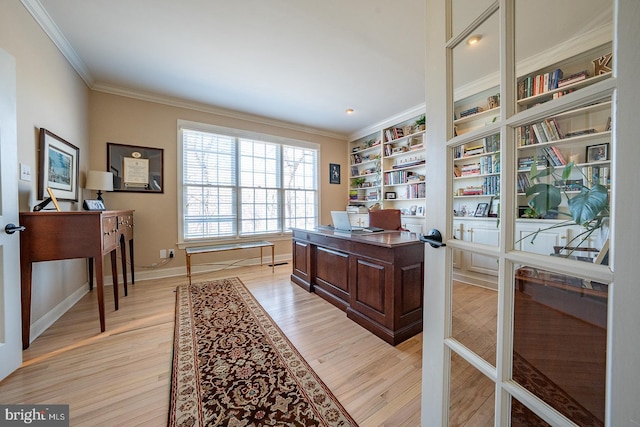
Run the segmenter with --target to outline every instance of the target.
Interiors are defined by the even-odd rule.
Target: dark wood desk
[[[114,300],[117,310],[118,298],[116,248],[122,235],[118,225],[119,216],[132,215],[133,211],[106,211],[102,212],[20,212],[20,225],[26,226],[20,237],[21,247],[21,300],[23,349],[29,348],[30,330],[32,278],[32,266],[33,262],[83,258],[91,258],[95,261],[100,325],[101,333],[105,330],[104,296],[103,291],[103,256],[110,253],[114,288]]]
[[[392,231],[379,233],[353,234],[324,230],[293,229],[293,269],[291,280],[310,292],[314,292],[347,313],[348,317],[390,344],[395,345],[422,331],[424,245],[414,233]]]

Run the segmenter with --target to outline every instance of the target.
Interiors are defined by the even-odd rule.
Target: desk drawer
[[[117,247],[118,240],[118,235],[117,216],[106,216],[102,218],[103,244],[103,253],[109,252]]]
[[[125,240],[131,240],[133,237],[133,214],[128,214],[126,215],[120,215],[118,218],[118,230],[121,235],[124,236]]]

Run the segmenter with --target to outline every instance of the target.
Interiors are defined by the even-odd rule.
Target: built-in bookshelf
[[[456,216],[487,216],[490,212],[492,199],[500,195],[500,174],[501,168],[500,145],[500,135],[497,133],[456,147],[453,152],[454,196],[454,211]],[[484,208],[482,212],[478,211],[480,207]]]
[[[412,118],[383,130],[383,186],[384,208],[399,208],[405,216],[415,216],[424,217],[424,213],[426,194],[424,137],[425,133],[424,126],[415,124],[422,117],[412,117]]]
[[[363,214],[362,218],[351,221],[359,225],[366,225],[368,210],[373,207],[383,209],[400,209],[403,216],[403,225],[421,223],[424,219],[426,198],[425,165],[425,119],[423,114],[414,113],[401,118],[397,121],[363,137],[349,142],[350,180],[348,210],[355,214]],[[421,224],[416,226],[416,231],[421,231]]]
[[[361,206],[365,208],[373,204],[381,202],[381,193],[382,189],[381,180],[381,137],[378,132],[359,139],[350,143],[349,197],[349,205],[356,207]]]
[[[610,77],[613,65],[612,48],[611,43],[607,43],[556,63],[550,64],[542,68],[518,78],[517,95],[518,111],[522,111],[553,99],[556,99]]]

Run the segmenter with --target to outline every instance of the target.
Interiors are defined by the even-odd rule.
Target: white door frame
[[[22,361],[21,326],[20,307],[19,233],[8,234],[3,230],[8,223],[19,224],[18,207],[18,187],[16,183],[18,176],[16,101],[16,68],[15,59],[4,50],[0,49],[0,209],[0,269],[3,273],[0,278],[0,381],[21,365]]]
[[[640,35],[640,2],[636,0],[615,0],[614,13],[615,31],[613,47],[615,60],[613,85],[618,87],[614,99],[613,159],[614,163],[613,190],[611,198],[612,218],[610,263],[614,271],[614,280],[609,292],[607,401],[606,406],[606,426],[640,426],[640,407],[637,403],[637,397],[640,393],[640,334],[637,329],[640,324],[640,285],[637,280],[640,270],[635,256],[640,228],[636,213],[640,211],[640,199],[637,188],[640,152],[637,112],[640,95],[637,72],[640,67],[640,51],[637,46]],[[446,111],[452,111],[447,94],[452,92],[446,73],[450,59],[445,48],[447,29],[446,11],[451,2],[444,0],[426,0],[427,29],[426,58],[427,182],[436,183],[429,186],[430,199],[442,202],[427,204],[427,218],[426,229],[438,228],[445,237],[453,235],[451,215],[444,202],[453,192],[447,176],[447,159],[450,160],[446,148],[448,119]],[[449,351],[444,342],[449,327],[446,306],[452,261],[451,250],[434,249],[426,245],[425,265],[422,406],[422,426],[447,425]],[[502,363],[498,361],[498,383],[496,394],[497,425],[502,419],[508,419],[506,392],[500,383]],[[503,292],[498,313],[499,323],[505,317],[503,301],[505,297]],[[503,228],[502,242],[514,231]],[[501,333],[499,332],[498,353],[503,349]],[[499,0],[502,10],[511,0]],[[503,46],[503,53],[511,47]]]

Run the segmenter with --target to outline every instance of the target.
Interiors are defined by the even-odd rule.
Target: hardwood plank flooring
[[[155,280],[140,281],[129,288],[129,297],[120,297],[120,309],[114,312],[112,291],[108,288],[105,293],[107,331],[100,335],[95,292],[89,293],[24,351],[22,367],[0,383],[0,402],[18,404],[70,404],[70,426],[166,426],[168,413],[176,286],[187,282],[185,276]],[[420,426],[422,333],[394,347],[386,343],[347,318],[346,314],[319,297],[290,282],[291,265],[276,266],[274,275],[267,266],[244,267],[194,275],[193,282],[225,277],[239,277],[348,411],[361,426]],[[495,350],[495,292],[473,286],[454,286],[454,334],[472,348],[481,348],[490,361]],[[457,359],[453,365],[450,425],[465,426],[493,425],[493,395],[487,392],[492,386],[481,373]]]
[[[185,276],[155,280],[140,281],[129,288],[129,297],[120,297],[120,310],[114,311],[111,289],[107,288],[105,298],[107,331],[100,335],[95,292],[89,293],[39,337],[23,352],[24,366],[0,383],[0,403],[70,404],[70,425],[75,426],[165,426],[168,412],[176,285],[187,282]],[[344,313],[322,299],[290,282],[291,264],[277,266],[274,275],[267,266],[244,267],[194,276],[194,281],[225,277],[239,277],[344,406],[361,426],[420,426],[421,370],[421,334],[395,347],[389,345],[347,318]]]

